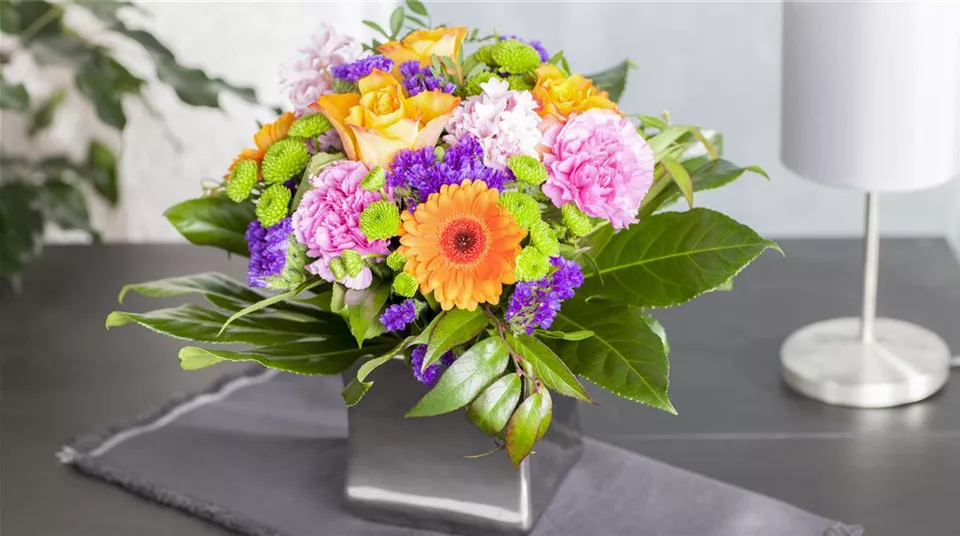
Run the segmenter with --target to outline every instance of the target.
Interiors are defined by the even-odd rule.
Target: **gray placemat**
[[[339,395],[342,384],[339,378],[296,376],[253,369],[217,382],[202,393],[177,397],[155,411],[78,439],[58,453],[62,463],[156,501],[251,536],[382,535],[425,535],[437,533],[368,522],[345,512],[342,501],[346,447],[347,415]],[[583,458],[568,477],[534,531],[533,535],[758,536],[860,536],[863,530],[820,517],[777,500],[738,488],[587,438]]]

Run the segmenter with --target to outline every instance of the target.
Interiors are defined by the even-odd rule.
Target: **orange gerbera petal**
[[[482,181],[464,180],[461,184],[446,185],[433,194],[412,213],[408,211],[402,214],[401,237],[398,253],[409,258],[404,270],[418,279],[422,293],[432,292],[445,311],[455,307],[474,311],[480,303],[498,303],[504,285],[515,282],[514,270],[521,243],[527,232],[518,226],[512,216],[498,205],[499,191],[490,188]]]

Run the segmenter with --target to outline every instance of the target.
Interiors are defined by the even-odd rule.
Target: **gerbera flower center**
[[[456,265],[464,266],[475,265],[485,257],[488,249],[489,231],[482,222],[474,218],[461,216],[451,219],[443,225],[439,235],[439,250],[446,260]]]

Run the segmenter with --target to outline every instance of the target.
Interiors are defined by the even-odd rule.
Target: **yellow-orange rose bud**
[[[359,94],[332,94],[321,96],[315,105],[331,122],[340,136],[347,156],[352,160],[360,160],[369,168],[389,166],[395,154],[403,149],[417,149],[434,146],[447,122],[460,101],[458,97],[438,91],[424,91],[411,98],[406,96],[399,82],[391,75],[375,69],[371,74],[358,82]]]
[[[536,85],[532,91],[533,96],[539,105],[538,114],[545,119],[554,118],[562,122],[572,113],[579,112],[594,108],[608,109],[618,111],[616,104],[609,99],[608,93],[596,87],[590,79],[578,74],[567,76],[555,65],[545,64],[538,68],[536,72],[538,79]]]
[[[394,61],[397,67],[406,61],[417,60],[423,67],[431,63],[431,56],[448,57],[456,61],[459,57],[460,49],[469,29],[464,27],[442,27],[431,30],[417,30],[412,32],[401,41],[390,41],[376,48],[380,53]]]

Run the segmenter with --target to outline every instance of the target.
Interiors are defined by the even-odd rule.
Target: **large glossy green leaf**
[[[504,428],[517,405],[522,391],[522,383],[521,376],[515,373],[508,373],[494,382],[477,396],[468,409],[466,417],[487,435],[496,435]]]
[[[667,395],[669,366],[666,349],[660,335],[663,331],[648,314],[638,307],[623,305],[604,299],[596,299],[585,302],[580,300],[565,303],[554,323],[555,328],[566,330],[588,329],[594,332],[593,337],[579,341],[554,340],[550,344],[575,373],[620,396],[658,408],[671,413],[676,413]]]
[[[344,306],[340,313],[348,323],[350,330],[357,342],[358,346],[362,346],[364,340],[370,339],[383,334],[385,330],[379,318],[385,304],[390,295],[391,287],[390,283],[383,281],[378,281],[372,286],[363,290],[348,289],[343,296]]]
[[[264,298],[261,294],[222,274],[213,272],[207,272],[191,275],[174,277],[151,281],[125,285],[118,296],[118,301],[122,303],[124,298],[128,292],[132,291],[147,297],[158,298],[165,298],[191,294],[201,294],[214,295],[248,303],[254,303]]]
[[[356,377],[349,382],[342,391],[341,395],[347,407],[351,407],[357,404],[370,389],[374,382],[365,380],[375,369],[395,358],[403,349],[410,339],[407,339],[397,345],[391,350],[380,356],[369,360],[358,367]]]
[[[516,468],[532,452],[535,442],[545,434],[552,418],[552,400],[548,391],[544,389],[532,394],[522,402],[508,422],[505,437],[505,447],[509,458]]]
[[[584,274],[585,282],[578,295],[584,297],[602,295],[622,303],[645,307],[667,307],[681,304],[723,284],[768,248],[779,249],[775,242],[764,239],[751,229],[718,212],[701,208],[684,212],[655,214],[626,229],[614,234],[594,256],[602,279],[589,271]]]
[[[461,309],[453,309],[444,313],[429,335],[428,347],[423,360],[423,369],[440,360],[443,354],[451,349],[472,339],[480,333],[488,325],[488,318],[480,307],[472,311]]]
[[[325,283],[322,279],[314,281],[308,281],[288,291],[270,296],[247,306],[231,315],[223,324],[221,328],[221,332],[226,331],[231,324],[249,314],[288,302],[302,293]]]
[[[752,172],[769,179],[765,171],[757,166],[740,167],[724,159],[718,159],[702,165],[701,160],[697,159],[682,162],[684,168],[690,171],[690,181],[694,192],[719,188],[733,182],[747,172]],[[649,202],[645,202],[640,212],[640,218],[642,219],[652,214],[662,206],[668,205],[680,198],[683,194],[675,183],[669,184]]]
[[[266,346],[338,333],[343,326],[320,320],[304,322],[261,316],[240,318],[233,323],[230,329],[221,333],[220,329],[227,318],[225,314],[190,304],[185,304],[177,307],[157,310],[145,313],[113,312],[107,317],[106,324],[107,329],[135,323],[158,333],[183,340],[208,343],[241,343]]]
[[[210,196],[186,201],[173,206],[164,213],[167,218],[187,240],[196,245],[213,246],[238,255],[249,256],[248,247],[244,236],[247,226],[255,218],[255,208],[252,202],[236,203],[224,196]]]
[[[533,336],[508,334],[507,341],[510,348],[532,367],[535,374],[547,387],[561,394],[589,402],[591,400],[583,387],[565,363],[545,344]]]
[[[234,351],[210,348],[188,347],[181,349],[179,356],[183,368],[189,370],[206,367],[224,361],[250,361],[257,362],[266,367],[293,373],[313,375],[330,375],[339,374],[351,367],[358,359],[368,355],[375,355],[388,349],[387,345],[370,345],[364,350],[359,349],[352,338],[338,335],[316,340],[294,342],[268,347],[256,348],[246,351]]]
[[[609,93],[610,98],[614,103],[619,101],[625,89],[627,76],[629,71],[635,65],[629,60],[625,60],[619,64],[602,72],[586,77],[593,80],[594,84],[599,88]]]
[[[506,368],[509,361],[509,350],[501,337],[495,336],[478,342],[458,358],[442,375],[437,383],[405,416],[410,417],[432,416],[450,412],[465,406],[493,382]]]

